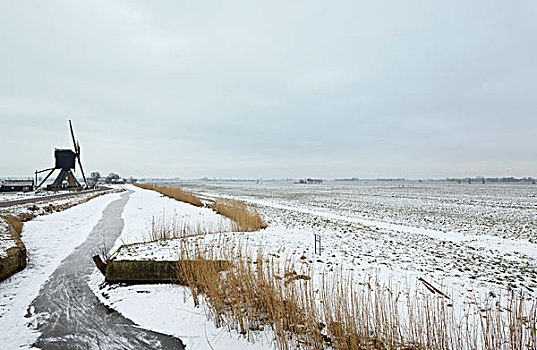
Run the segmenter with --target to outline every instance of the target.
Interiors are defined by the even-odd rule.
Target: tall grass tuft
[[[248,208],[245,202],[231,199],[217,199],[210,207],[218,213],[229,218],[233,221],[232,231],[241,232],[251,232],[266,228],[266,224],[254,207]]]
[[[161,216],[153,216],[151,224],[151,231],[149,237],[149,241],[158,241],[190,237],[224,232],[226,231],[226,227],[223,222],[220,222],[210,225],[199,220],[193,221],[184,221],[179,219],[176,215],[169,217],[164,211]]]
[[[263,260],[261,255],[253,261],[240,256],[241,247],[233,249],[210,247],[203,250],[199,246],[186,244],[182,250],[182,259],[197,260],[225,260],[231,262],[229,270],[220,273],[211,264],[178,264],[178,275],[186,281],[194,300],[195,305],[205,302],[209,311],[209,317],[220,327],[227,327],[247,336],[268,326],[275,332],[277,345],[284,350],[290,347],[291,342],[307,343],[318,348],[324,343],[315,314],[313,291],[305,282],[309,277],[297,274],[293,262],[282,266]]]

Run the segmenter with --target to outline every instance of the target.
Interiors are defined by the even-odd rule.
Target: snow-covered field
[[[209,196],[226,196],[238,198],[256,204],[271,226],[266,231],[249,237],[263,245],[266,251],[270,245],[278,246],[279,255],[295,251],[304,251],[313,257],[314,233],[322,235],[323,250],[320,259],[326,267],[345,265],[350,269],[367,272],[378,271],[397,276],[419,276],[443,284],[455,293],[475,297],[476,291],[484,294],[509,287],[520,289],[537,297],[537,186],[529,184],[481,184],[361,182],[327,182],[315,185],[303,185],[286,182],[270,182],[258,184],[250,182],[206,182],[202,183],[182,183],[182,187]]]
[[[129,200],[122,215],[125,225],[122,233],[112,250],[113,251],[121,245],[139,242],[143,242],[151,240],[150,234],[152,230],[153,221],[156,224],[163,223],[176,226],[187,225],[194,226],[201,225],[210,230],[228,230],[231,224],[230,220],[217,214],[209,208],[199,208],[164,196],[154,191],[144,190],[128,184],[126,188],[134,191],[130,196]]]
[[[42,194],[36,194],[33,192],[24,193],[18,192],[14,193],[8,192],[0,192],[0,202],[7,201],[35,198],[36,197],[45,195],[44,193]]]
[[[323,274],[341,271],[360,275],[370,275],[392,281],[399,286],[416,286],[420,277],[438,286],[452,298],[456,308],[469,298],[480,300],[492,294],[499,295],[508,288],[522,290],[531,298],[537,298],[537,186],[526,184],[506,184],[386,183],[349,183],[327,182],[315,185],[301,185],[285,182],[254,183],[208,182],[204,183],[180,183],[181,187],[201,193],[207,198],[234,197],[255,204],[270,226],[266,229],[249,233],[227,232],[191,238],[202,244],[224,239],[231,245],[242,245],[255,255],[259,251],[273,259],[293,259],[300,267],[313,272],[312,284]],[[87,283],[102,303],[118,311],[141,327],[178,337],[191,349],[269,349],[274,347],[270,331],[256,332],[249,341],[241,335],[225,327],[217,328],[207,318],[205,306],[195,308],[188,288],[172,285],[120,286],[103,283],[104,278],[96,269]],[[97,221],[100,213],[114,195],[108,195],[67,211],[39,218],[25,225],[23,236],[33,259],[34,268],[20,273],[1,286],[0,325],[22,327],[25,322],[26,309],[44,281],[61,259],[81,241]],[[204,225],[217,232],[230,227],[230,222],[207,208],[199,208],[164,197],[153,191],[139,189],[129,185],[132,192],[122,215],[125,224],[122,233],[110,251],[114,251],[122,244],[149,241],[153,223]],[[177,242],[151,243],[130,251],[122,258],[172,259],[177,252]],[[64,220],[70,228],[66,235],[42,242],[51,227],[62,227]],[[320,256],[314,250],[314,234],[322,235],[322,251]],[[36,337],[27,328],[23,328],[28,340]],[[20,297],[12,291],[23,291]],[[82,219],[84,226],[75,224]]]
[[[290,258],[315,275],[312,283],[325,273],[346,271],[361,276],[369,275],[389,281],[398,288],[416,288],[420,277],[438,286],[451,297],[456,308],[462,309],[469,300],[483,300],[492,295],[503,295],[507,288],[524,291],[532,298],[537,297],[537,246],[535,242],[537,223],[537,186],[527,185],[494,184],[478,185],[434,183],[326,183],[319,185],[301,185],[283,182],[258,184],[252,183],[180,183],[181,187],[201,193],[207,198],[234,197],[255,204],[270,225],[266,230],[250,233],[228,233],[191,238],[203,244],[225,239],[231,245],[244,244],[254,255],[260,250],[267,256],[283,260]],[[92,287],[102,301],[148,328],[180,337],[192,348],[233,347],[230,338],[204,319],[204,308],[194,308],[187,288],[167,286],[144,286],[118,287],[99,285],[103,278],[95,273]],[[140,240],[139,229],[150,230],[151,218],[177,208],[174,215],[181,215],[181,210],[195,211],[200,209],[189,206],[179,208],[168,199],[136,188],[138,199],[130,201],[123,217],[130,227],[125,229],[125,243]],[[179,242],[152,243],[132,250],[123,258],[171,259],[175,257]],[[150,311],[157,296],[166,300],[169,318],[153,320]],[[189,330],[197,333],[190,338],[181,333],[184,318],[191,324],[204,324]],[[248,346],[271,347],[267,333],[259,332],[257,342]],[[322,252],[319,256],[314,250],[314,234],[322,235]],[[232,332],[236,348],[245,348],[244,339]]]
[[[0,202],[19,200],[31,199],[33,198],[44,197],[58,194],[58,192],[42,190],[38,192],[31,191],[27,192],[0,192]]]

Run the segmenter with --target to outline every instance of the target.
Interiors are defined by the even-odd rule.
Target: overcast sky
[[[316,177],[376,177],[441,178],[448,176],[537,176],[537,2],[533,1],[203,1],[2,1],[0,13],[0,176],[24,176],[53,165],[53,147],[71,147],[67,119],[72,118],[81,147],[85,171],[117,172],[124,176],[259,178]]]

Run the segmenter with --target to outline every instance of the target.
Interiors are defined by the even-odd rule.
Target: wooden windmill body
[[[87,187],[87,181],[82,166],[80,155],[80,144],[76,141],[71,120],[69,120],[70,129],[74,147],[74,151],[70,149],[55,149],[54,153],[55,161],[55,165],[54,167],[35,172],[36,182],[37,184],[37,174],[43,172],[49,171],[48,174],[35,189],[39,189],[56,170],[60,171],[58,175],[52,184],[47,185],[47,190],[81,190],[83,187],[76,178],[74,174],[76,162],[78,162],[86,187]]]

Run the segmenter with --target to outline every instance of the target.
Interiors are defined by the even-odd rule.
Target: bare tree
[[[106,178],[107,183],[113,183],[118,181],[120,177],[119,175],[112,172]]]
[[[101,174],[97,171],[95,171],[90,174],[90,179],[95,185],[101,177]]]

